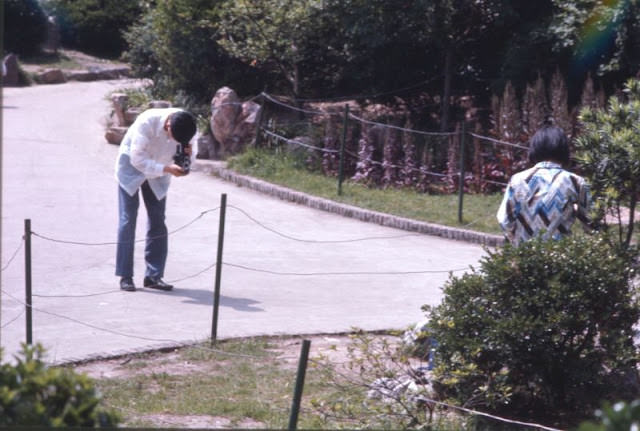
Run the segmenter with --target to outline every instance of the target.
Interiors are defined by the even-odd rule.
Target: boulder
[[[125,113],[127,109],[129,99],[126,93],[112,93],[111,98],[113,109],[114,125],[120,127],[125,127],[129,125],[126,118]]]
[[[168,108],[172,106],[171,102],[170,101],[160,100],[153,100],[149,102],[149,108]]]
[[[219,159],[220,157],[219,152],[220,148],[220,144],[216,140],[210,133],[199,136],[197,141],[197,145],[196,158],[201,159]]]
[[[143,112],[143,109],[138,107],[132,107],[127,109],[124,113],[125,121],[125,125],[129,126],[133,123],[140,113]]]
[[[9,54],[3,58],[3,86],[19,86],[19,68],[17,56],[14,54]]]
[[[109,144],[119,145],[122,141],[128,129],[127,127],[114,126],[109,128],[108,128],[105,134],[105,138]]]
[[[35,77],[36,81],[42,84],[57,84],[66,82],[66,78],[64,74],[61,69],[53,68],[49,69],[46,69],[43,71],[36,73]]]
[[[86,71],[71,71],[66,73],[66,79],[69,81],[80,81],[84,82],[89,81],[93,81],[98,79],[96,72]]]
[[[210,123],[213,136],[220,144],[221,156],[225,157],[229,155],[235,154],[243,150],[245,146],[254,140],[258,117],[261,107],[253,101],[241,102],[234,90],[227,87],[223,87],[216,92],[211,102],[211,116]]]

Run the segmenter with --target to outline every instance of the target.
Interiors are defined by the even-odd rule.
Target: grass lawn
[[[257,177],[269,182],[314,195],[363,208],[417,220],[494,234],[500,234],[501,232],[496,220],[496,213],[503,194],[480,195],[476,194],[465,194],[463,198],[463,221],[459,224],[458,217],[459,199],[457,194],[451,195],[437,195],[420,193],[410,189],[374,189],[352,181],[345,181],[342,186],[342,195],[338,195],[338,178],[327,177],[300,167],[296,160],[285,155],[279,155],[264,151],[250,150],[229,160],[229,167],[242,174]]]

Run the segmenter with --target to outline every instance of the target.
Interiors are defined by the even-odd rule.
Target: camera
[[[190,157],[185,151],[185,145],[179,144],[176,148],[176,152],[173,157],[174,163],[179,166],[183,169],[185,175],[189,173],[190,169],[191,161]]]

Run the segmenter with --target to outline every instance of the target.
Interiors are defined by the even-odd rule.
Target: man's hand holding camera
[[[165,172],[177,177],[184,176],[188,174],[190,170],[190,166],[192,149],[190,144],[185,146],[179,145],[177,147],[176,153],[174,156],[174,163],[170,165],[166,165],[163,170]]]

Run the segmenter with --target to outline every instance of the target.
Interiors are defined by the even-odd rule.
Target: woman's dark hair
[[[554,161],[568,166],[570,157],[569,150],[568,140],[565,134],[561,128],[552,125],[545,122],[545,125],[536,132],[530,141],[529,148],[529,159],[531,163],[537,163],[543,161]]]
[[[184,145],[187,145],[196,132],[197,129],[195,117],[187,111],[178,111],[170,115],[169,125],[171,133],[175,140]]]

